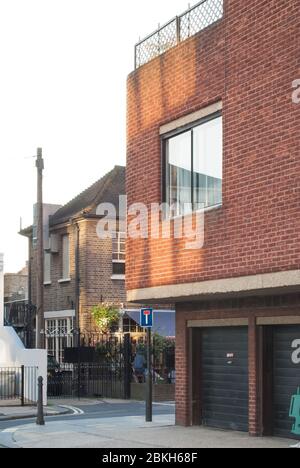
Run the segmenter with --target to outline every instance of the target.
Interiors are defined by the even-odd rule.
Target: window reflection
[[[222,116],[218,117],[205,122],[180,134],[166,140],[166,161],[167,165],[166,190],[166,202],[170,205],[176,207],[172,215],[182,215],[203,206],[208,207],[218,205],[222,203],[222,122]]]

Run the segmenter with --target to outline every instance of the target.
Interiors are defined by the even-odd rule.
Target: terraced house
[[[83,337],[97,331],[91,312],[93,306],[105,302],[112,304],[119,308],[125,308],[125,251],[124,224],[125,216],[119,216],[119,196],[125,194],[125,168],[117,165],[113,170],[99,180],[64,206],[50,205],[44,205],[44,308],[45,330],[45,344],[48,350],[60,363],[63,359],[63,354],[65,347],[77,346],[76,339],[79,329]],[[117,208],[116,238],[100,239],[97,234],[97,224],[101,218],[97,213],[97,208],[102,203],[110,203]],[[36,304],[36,256],[35,229],[34,224],[20,233],[29,238],[30,277],[30,300],[32,304]]]
[[[179,425],[203,425],[249,432],[253,435],[269,435],[290,436],[294,420],[289,417],[290,402],[300,384],[300,106],[293,97],[294,83],[300,76],[300,0],[252,0],[202,0],[201,2],[142,41],[135,47],[136,67],[128,78],[128,120],[127,183],[128,205],[143,202],[149,209],[152,203],[169,203],[177,208],[161,214],[160,229],[170,217],[172,226],[182,218],[195,218],[200,204],[204,220],[204,246],[190,251],[184,238],[149,238],[127,239],[127,298],[129,302],[158,303],[176,303],[176,418]]]

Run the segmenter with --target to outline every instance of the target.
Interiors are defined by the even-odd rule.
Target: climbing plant
[[[120,313],[119,309],[115,306],[111,304],[105,303],[100,304],[93,307],[91,312],[94,320],[99,329],[102,333],[106,333],[110,332],[111,328],[119,322],[120,317]]]

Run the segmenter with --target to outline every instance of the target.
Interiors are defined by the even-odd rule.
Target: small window
[[[223,141],[222,116],[218,114],[178,134],[165,138],[164,143],[165,165],[164,196],[164,201],[173,207],[173,214],[178,215],[183,215],[196,210],[203,206],[206,208],[222,204],[223,152]]]
[[[63,237],[62,235],[62,279],[69,279],[70,277],[70,252],[69,237],[68,235],[64,235]]]
[[[125,274],[125,256],[126,244],[125,233],[118,232],[117,234],[116,232],[116,236],[112,241],[112,263],[113,275],[122,276],[126,275]]]
[[[51,281],[51,253],[47,252],[45,252],[44,255],[44,282],[46,283],[50,283]]]
[[[113,266],[113,275],[118,275],[124,276],[125,274],[125,263],[115,263],[114,261]]]

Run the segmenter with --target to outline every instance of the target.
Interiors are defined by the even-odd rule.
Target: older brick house
[[[149,208],[152,203],[177,202],[176,216],[191,217],[198,201],[204,205],[205,236],[203,248],[192,251],[186,248],[184,239],[129,239],[127,246],[127,288],[129,301],[148,302],[176,302],[177,327],[176,360],[176,420],[181,425],[205,425],[249,431],[252,435],[271,434],[290,436],[293,421],[289,416],[289,405],[300,384],[300,115],[300,106],[292,97],[292,83],[300,77],[300,0],[255,1],[233,0],[206,0],[136,46],[136,70],[128,77],[128,120],[127,183],[128,205],[143,201]],[[184,202],[193,208],[184,212]]]
[[[116,166],[113,170],[64,206],[45,205],[44,238],[45,257],[44,266],[44,310],[46,347],[57,359],[61,360],[63,356],[63,351],[66,346],[73,346],[78,328],[84,334],[96,331],[96,326],[92,319],[91,308],[102,302],[107,302],[113,304],[122,309],[126,307],[125,280],[125,261],[124,216],[119,216],[119,195],[125,195],[125,167]],[[97,207],[102,203],[112,203],[117,209],[116,239],[100,239],[97,234],[97,224],[101,218],[97,213]],[[36,254],[34,235],[34,228],[30,227],[21,233],[29,238],[30,278],[30,302],[35,305],[36,297],[36,282],[35,278]]]

